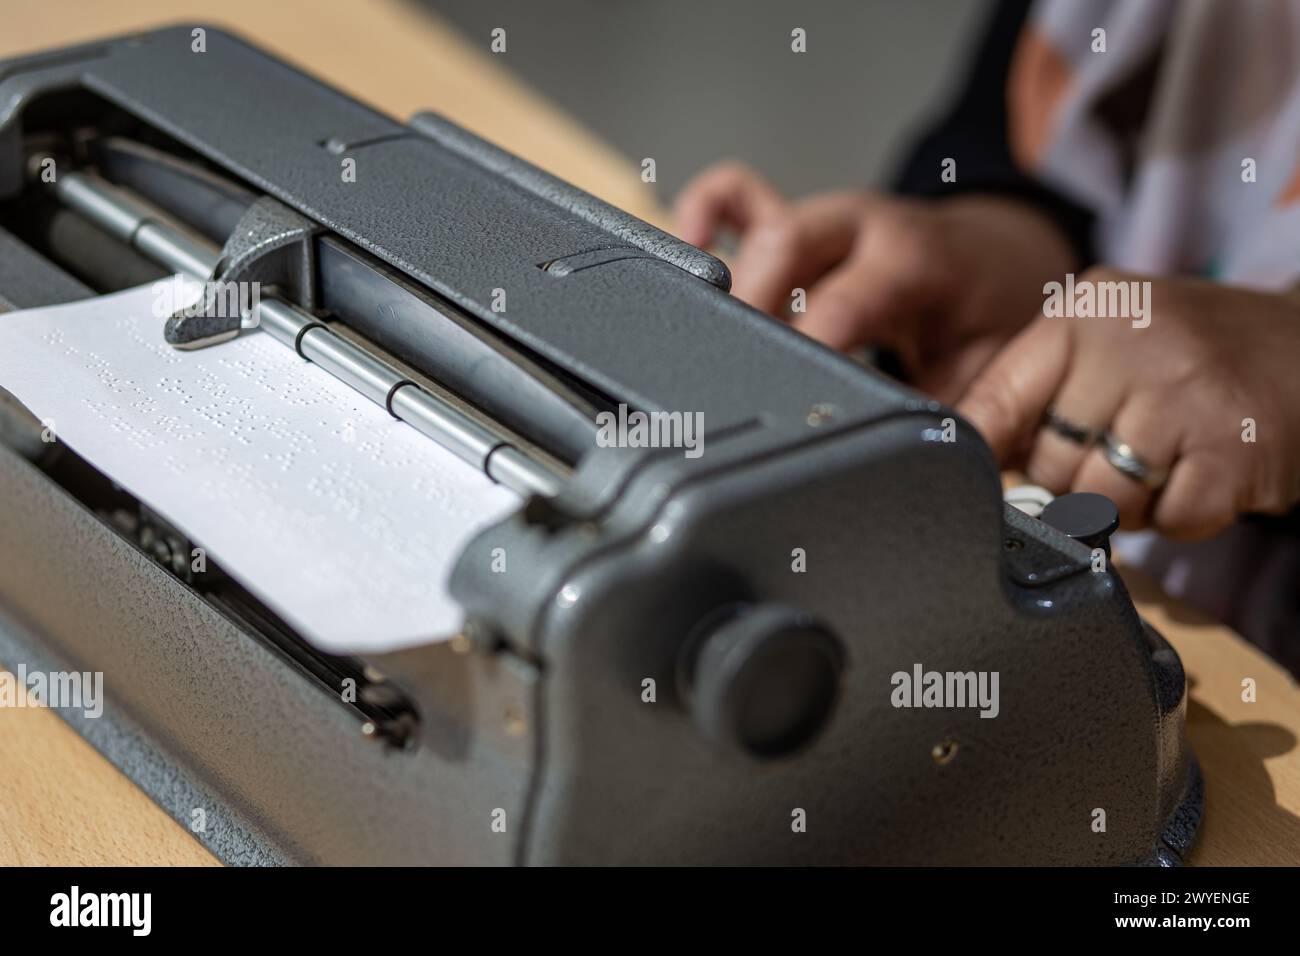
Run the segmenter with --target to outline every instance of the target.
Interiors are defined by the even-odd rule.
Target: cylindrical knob
[[[703,632],[686,651],[692,656],[683,663],[686,691],[693,717],[703,734],[716,745],[764,758],[783,756],[808,744],[826,724],[836,702],[845,655],[841,642],[805,612],[778,603],[745,606]]]
[[[1093,549],[1101,547],[1106,555],[1110,556],[1109,536],[1116,531],[1119,525],[1119,517],[1116,505],[1106,496],[1094,493],[1078,492],[1059,496],[1045,506],[1039,519]]]

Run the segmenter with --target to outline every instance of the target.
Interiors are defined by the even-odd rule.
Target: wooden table
[[[1289,673],[1230,630],[1165,595],[1148,577],[1129,570],[1123,574],[1140,614],[1164,634],[1180,655],[1191,686],[1187,731],[1207,781],[1207,807],[1201,833],[1189,862],[1195,865],[1241,866],[1300,865],[1300,689]],[[1252,677],[1256,683],[1255,703],[1242,701],[1242,681]]]
[[[502,69],[509,59],[489,54],[487,36],[476,46],[399,0],[375,0],[365,5],[325,0],[224,0],[219,3],[158,0],[106,3],[101,0],[49,0],[7,8],[0,57],[179,21],[231,26],[273,51],[399,118],[426,106],[644,219],[665,222],[651,186],[642,183],[637,169]],[[1126,574],[1140,611],[1166,635],[1181,655],[1192,685],[1189,733],[1208,781],[1207,816],[1192,863],[1206,865],[1300,864],[1300,690],[1285,671],[1229,631],[1168,600],[1149,580]],[[32,708],[0,709],[0,864],[215,864],[216,860],[53,713]],[[1240,684],[1247,676],[1256,680],[1257,702],[1243,703]]]

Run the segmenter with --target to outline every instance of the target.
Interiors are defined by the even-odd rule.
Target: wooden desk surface
[[[101,0],[50,0],[6,9],[0,57],[181,21],[231,26],[271,50],[400,119],[428,107],[595,194],[650,221],[664,222],[651,187],[641,182],[636,165],[618,155],[502,69],[503,62],[487,52],[487,37],[477,49],[445,26],[397,0],[375,0],[365,5],[329,0],[223,0],[219,3],[163,0],[106,3]],[[1169,601],[1149,581],[1130,573],[1127,578],[1141,612],[1177,647],[1192,684],[1189,733],[1207,779],[1207,816],[1191,863],[1203,865],[1300,864],[1300,690],[1286,672],[1229,631]],[[213,865],[216,860],[53,713],[33,708],[0,708],[0,864],[156,864]],[[1240,684],[1247,677],[1256,679],[1257,701],[1243,703]]]

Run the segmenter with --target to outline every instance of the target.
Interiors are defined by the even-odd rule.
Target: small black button
[[[1116,505],[1105,495],[1078,491],[1057,497],[1044,508],[1040,516],[1042,521],[1092,549],[1100,547],[1109,558],[1110,554],[1109,538],[1119,527],[1119,515]]]

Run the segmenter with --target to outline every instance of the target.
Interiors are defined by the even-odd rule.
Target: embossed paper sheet
[[[334,653],[380,652],[447,638],[457,631],[462,615],[445,586],[461,547],[478,531],[520,505],[518,497],[262,332],[246,332],[234,341],[195,351],[177,351],[165,344],[150,285],[124,292],[71,304],[0,314],[0,383],[52,429],[55,436],[188,534],[212,558],[322,650]]]

